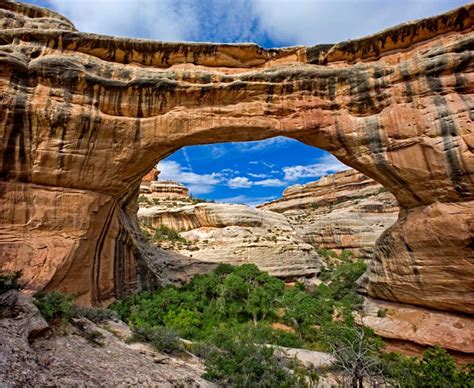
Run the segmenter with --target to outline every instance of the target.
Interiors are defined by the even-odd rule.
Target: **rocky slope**
[[[159,161],[182,146],[220,142],[258,140],[281,135],[327,150],[347,165],[376,180],[397,197],[401,209],[398,221],[379,238],[365,281],[365,290],[373,297],[467,313],[474,313],[474,260],[472,215],[474,211],[474,147],[472,118],[474,4],[468,4],[446,14],[396,26],[369,37],[334,44],[266,50],[251,44],[168,43],[108,37],[78,32],[67,19],[44,9],[9,1],[0,2],[1,25],[0,72],[2,139],[0,150],[0,264],[3,270],[22,269],[30,291],[55,288],[76,295],[82,304],[104,303],[143,285],[148,262],[137,241],[136,203],[141,177]]]
[[[205,372],[202,363],[196,358],[180,359],[156,352],[148,345],[136,343],[129,344],[124,341],[132,334],[124,323],[111,321],[99,326],[85,319],[78,320],[76,324],[65,329],[53,331],[33,304],[31,298],[23,296],[16,291],[10,291],[0,296],[0,385],[5,386],[22,386],[26,387],[47,386],[114,386],[211,387],[215,385],[199,377]],[[101,334],[100,345],[92,343],[85,338],[85,332],[97,332]]]
[[[376,241],[384,231],[394,224],[397,219],[399,209],[395,197],[376,182],[355,170],[348,170],[324,177],[317,181],[302,185],[291,186],[284,191],[283,198],[258,206],[258,208],[279,212],[286,216],[292,226],[296,229],[298,234],[308,243],[319,249],[328,249],[339,253],[343,250],[350,250],[355,257],[366,258],[372,258]]]
[[[271,275],[283,278],[293,278],[312,277],[319,272],[320,264],[319,258],[314,247],[304,242],[296,233],[285,217],[274,212],[255,209],[244,205],[216,203],[200,203],[196,204],[171,202],[164,201],[148,208],[144,207],[139,209],[138,218],[142,224],[156,228],[162,225],[181,232],[180,234],[186,241],[178,241],[174,243],[168,240],[160,242],[161,247],[171,249],[182,255],[204,262],[225,263],[236,265],[247,263],[255,263],[261,270],[268,271]]]

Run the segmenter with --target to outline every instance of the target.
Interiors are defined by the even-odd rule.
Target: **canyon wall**
[[[156,228],[163,225],[178,231],[186,241],[174,243],[166,240],[160,244],[164,248],[170,249],[195,260],[208,263],[226,263],[234,265],[240,265],[248,263],[256,264],[260,269],[280,278],[291,279],[311,278],[318,275],[321,263],[315,248],[302,239],[284,216],[274,212],[255,209],[245,205],[219,203],[177,204],[173,202],[139,209],[138,216],[141,223]]]
[[[368,37],[336,44],[266,50],[252,44],[169,43],[108,37],[78,32],[67,19],[48,10],[5,0],[0,3],[1,24],[0,73],[2,140],[0,147],[0,259],[2,270],[22,269],[29,290],[57,289],[75,294],[82,304],[106,303],[127,292],[146,285],[147,258],[137,241],[136,203],[141,178],[160,160],[186,145],[257,140],[284,135],[330,152],[345,164],[376,180],[395,196],[400,206],[398,221],[379,238],[363,286],[372,297],[468,313],[474,312],[474,196],[473,71],[474,5],[470,4],[443,15],[407,23]]]
[[[395,197],[378,183],[364,175],[354,170],[347,170],[323,177],[317,181],[301,185],[289,186],[283,193],[282,198],[257,206],[257,208],[279,212],[286,216],[292,226],[296,229],[297,233],[303,240],[319,249],[327,249],[340,253],[344,250],[348,250],[357,258],[365,258],[369,259],[373,256],[376,241],[384,231],[394,224],[397,219],[399,209]]]

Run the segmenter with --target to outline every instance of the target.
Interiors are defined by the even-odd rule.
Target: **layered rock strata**
[[[140,192],[144,197],[152,200],[154,199],[173,200],[175,199],[186,200],[190,199],[189,190],[184,186],[178,182],[169,180],[163,181],[162,179],[157,181],[152,181],[147,184],[141,183],[140,188]]]
[[[2,140],[0,147],[0,261],[2,270],[23,269],[29,290],[57,289],[75,294],[81,303],[107,302],[144,284],[147,260],[137,247],[136,203],[141,177],[162,159],[185,145],[257,140],[283,135],[331,152],[337,159],[379,182],[396,197],[401,209],[398,221],[379,238],[365,281],[365,289],[373,297],[455,311],[474,313],[474,238],[473,71],[474,5],[468,4],[446,14],[397,26],[369,37],[334,44],[266,50],[252,44],[167,43],[108,37],[78,32],[68,20],[48,10],[5,0],[0,3],[1,21],[0,73]]]
[[[139,204],[142,205],[153,204],[155,200],[159,202],[167,200],[175,201],[176,200],[183,200],[187,202],[191,199],[189,193],[189,189],[179,182],[170,180],[159,180],[158,178],[160,171],[153,167],[142,179],[140,185],[140,191]]]
[[[416,354],[428,346],[439,346],[451,350],[461,363],[472,363],[474,359],[474,319],[465,315],[448,313],[414,306],[389,302],[365,297],[364,306],[364,316],[359,318],[360,323],[373,329],[375,333],[389,340],[389,349],[392,342],[395,349],[407,352],[410,342],[416,346],[413,353]]]
[[[271,210],[279,212],[286,216],[303,240],[320,249],[328,249],[339,253],[343,250],[350,250],[356,258],[371,258],[374,252],[376,241],[384,231],[395,223],[399,209],[395,197],[376,182],[364,175],[354,170],[348,170],[324,177],[317,181],[302,185],[291,186],[285,190],[281,199],[257,206],[258,208]]]
[[[319,272],[320,261],[315,249],[300,238],[284,216],[273,212],[254,209],[244,205],[217,203],[199,203],[199,204],[171,207],[164,205],[139,209],[138,216],[139,220],[146,225],[157,227],[164,225],[175,230],[181,231],[180,235],[188,241],[178,246],[168,246],[180,254],[205,263],[226,263],[237,265],[248,263],[256,264],[260,269],[274,276],[290,279],[307,277],[311,278]]]

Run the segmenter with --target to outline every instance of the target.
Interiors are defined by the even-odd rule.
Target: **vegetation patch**
[[[96,330],[90,330],[92,331],[88,331],[84,334],[84,338],[91,344],[95,346],[103,346],[104,344],[103,340],[106,338],[104,336],[100,331]]]
[[[42,315],[47,321],[51,323],[60,321],[64,325],[68,323],[72,318],[76,316],[77,309],[74,303],[74,299],[71,295],[67,295],[57,291],[50,292],[42,292],[35,295],[35,303]]]
[[[130,341],[133,342],[144,342],[149,343],[158,351],[170,354],[174,353],[178,353],[184,349],[179,337],[173,329],[170,329],[163,326],[141,326],[133,328],[133,335]]]
[[[471,364],[461,368],[457,367],[453,358],[441,347],[427,348],[422,358],[409,357],[395,353],[386,354],[382,356],[385,377],[386,376],[388,381],[396,386],[405,387],[430,388],[439,387],[462,388],[470,388],[474,387],[474,365]]]
[[[0,276],[0,294],[4,293],[10,290],[20,290],[23,286],[21,282],[20,281],[22,275],[21,271],[17,271],[15,272],[1,273]]]
[[[74,318],[85,318],[97,323],[109,320],[114,320],[118,318],[118,314],[114,310],[97,308],[80,307],[75,304],[73,296],[56,291],[52,291],[50,292],[43,292],[36,294],[34,302],[45,319],[52,324],[60,322],[59,323],[66,325]]]
[[[156,241],[165,241],[163,240],[174,242],[179,242],[186,243],[186,239],[183,238],[179,233],[179,232],[162,224],[155,231],[153,238]]]
[[[111,306],[133,328],[135,340],[150,342],[159,350],[165,352],[176,351],[177,337],[193,341],[189,350],[205,359],[206,371],[205,377],[221,386],[253,387],[257,386],[294,387],[316,383],[318,372],[310,371],[294,362],[285,361],[276,356],[269,344],[297,348],[304,348],[332,353],[336,360],[334,367],[347,385],[357,386],[367,381],[374,385],[383,382],[402,387],[413,387],[412,382],[430,372],[437,376],[426,381],[434,381],[474,381],[471,370],[451,369],[454,362],[450,356],[436,351],[434,355],[429,352],[422,360],[394,355],[384,355],[382,351],[384,344],[370,329],[357,327],[354,322],[353,312],[361,309],[362,299],[356,292],[356,281],[367,268],[363,261],[353,261],[349,254],[334,255],[336,260],[320,275],[324,282],[311,292],[306,290],[302,284],[286,289],[284,282],[261,271],[253,263],[235,267],[224,263],[208,274],[195,276],[191,282],[180,288],[168,286],[154,292],[142,292],[118,301]],[[439,360],[444,358],[447,369],[442,369]],[[292,328],[279,331],[278,327]],[[447,386],[473,386],[456,384]],[[440,385],[423,385],[435,387]]]

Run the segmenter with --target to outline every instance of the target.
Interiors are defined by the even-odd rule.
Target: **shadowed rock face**
[[[280,134],[326,150],[343,162],[376,180],[395,195],[401,207],[398,222],[381,236],[364,285],[370,295],[390,300],[474,313],[474,224],[473,87],[474,83],[473,42],[474,5],[468,5],[441,16],[402,25],[367,38],[330,45],[265,50],[257,46],[158,42],[114,38],[77,32],[70,22],[53,12],[4,0],[0,5],[1,20],[0,73],[2,140],[0,147],[0,262],[3,269],[22,269],[30,290],[57,289],[76,294],[82,304],[106,302],[142,285],[147,273],[147,257],[137,247],[136,199],[141,177],[163,158],[185,145],[266,139]]]

